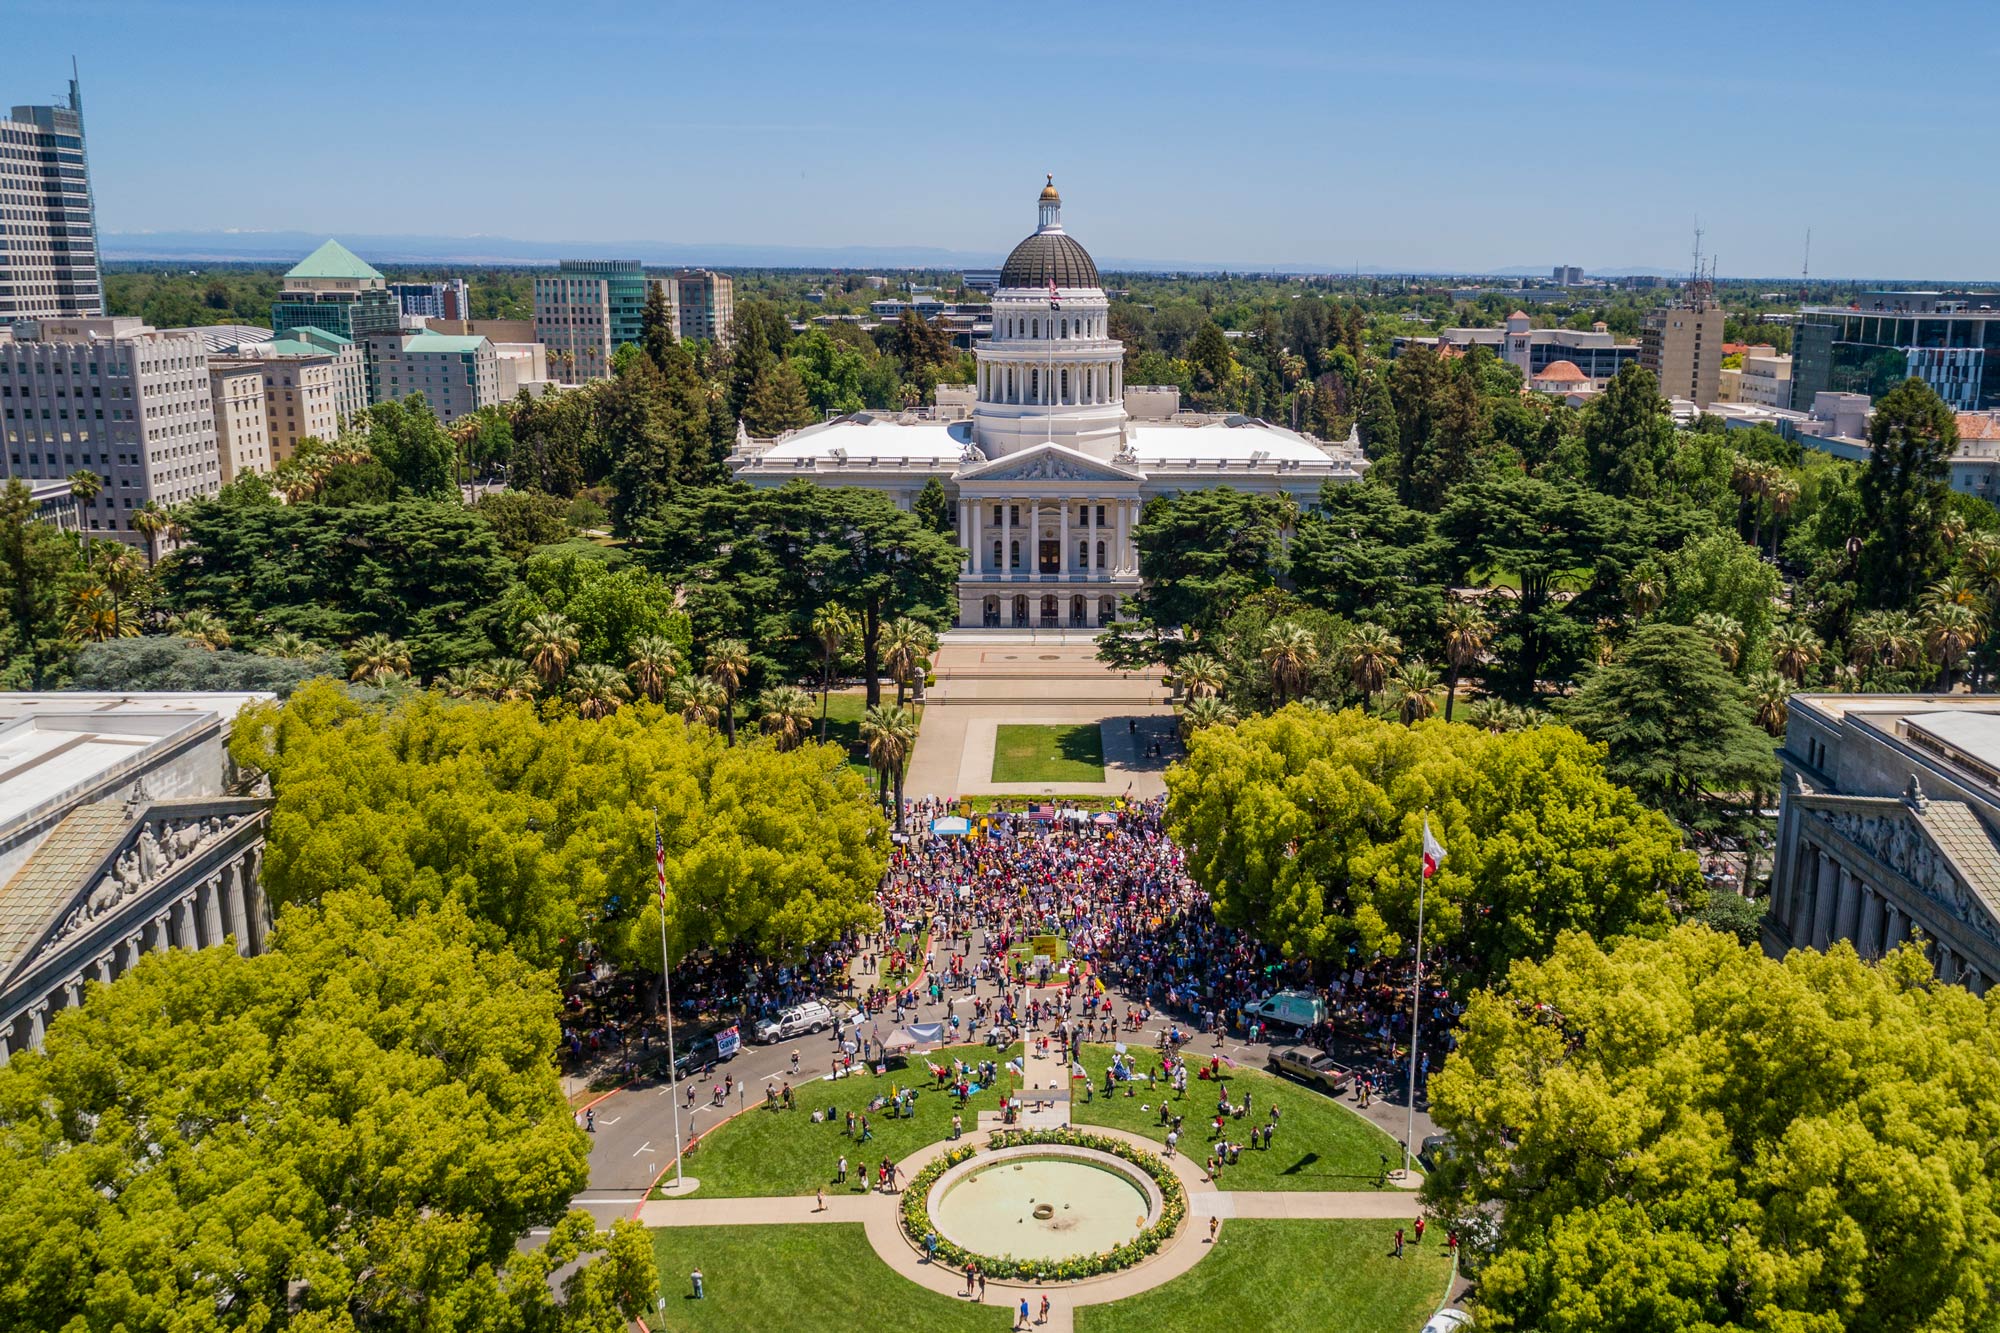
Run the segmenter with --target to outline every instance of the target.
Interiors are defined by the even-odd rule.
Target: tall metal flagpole
[[[1417,922],[1415,980],[1414,987],[1407,1113],[1406,1120],[1404,1179],[1407,1184],[1412,1172],[1415,1099],[1422,984],[1422,934],[1424,915],[1424,899],[1428,876],[1424,872],[1420,856],[1420,879],[1419,908]]]
[[[660,938],[662,962],[664,1002],[669,1050],[669,1094],[672,1105],[674,1139],[675,1191],[684,1189],[682,1166],[682,1137],[678,1112],[677,1069],[672,1010],[670,974],[666,930],[666,883],[663,844],[660,835],[656,805],[654,811],[656,855],[656,872],[660,913]]]
[[[1423,821],[1423,842],[1420,849],[1419,876],[1419,900],[1415,946],[1415,974],[1413,984],[1412,1023],[1409,1058],[1408,1097],[1406,1120],[1404,1177],[1406,1184],[1413,1173],[1415,1094],[1417,1075],[1422,989],[1422,935],[1427,880],[1444,858],[1442,845],[1436,843],[1429,829],[1427,817]]]

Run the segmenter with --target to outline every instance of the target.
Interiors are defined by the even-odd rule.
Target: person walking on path
[[[964,1265],[965,1287],[965,1296],[970,1299],[975,1293],[975,1274],[974,1265],[969,1261]]]
[[[1046,1325],[1049,1320],[1051,1305],[1049,1296],[1045,1294],[1041,1297],[1039,1317],[1035,1322],[1040,1325]]]
[[[986,1293],[987,1278],[983,1270],[975,1267],[975,1272],[978,1288],[978,1302],[983,1304]]]
[[[815,1213],[824,1212],[826,1208],[825,1197],[823,1187],[816,1189],[816,1206],[814,1210]]]
[[[1013,1327],[1017,1330],[1024,1329],[1029,1326],[1030,1316],[1030,1306],[1027,1298],[1023,1296],[1019,1302],[1017,1318]]]
[[[1219,1229],[1219,1224],[1220,1220],[1219,1216],[1211,1216],[1209,1223],[1209,1228],[1208,1243],[1214,1244],[1216,1240]]]

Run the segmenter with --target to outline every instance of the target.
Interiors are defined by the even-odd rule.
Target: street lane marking
[[[653,1151],[650,1141],[648,1141],[633,1153],[635,1157],[643,1153],[649,1153]]]
[[[622,1116],[599,1120],[597,1123],[605,1127],[613,1126],[622,1119]]]

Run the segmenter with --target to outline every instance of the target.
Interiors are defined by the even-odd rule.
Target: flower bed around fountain
[[[1005,1131],[995,1136],[995,1151],[1029,1147],[1073,1148],[1114,1158],[1143,1172],[1159,1193],[1158,1213],[1130,1240],[1098,1252],[1054,1258],[1022,1258],[1007,1254],[988,1254],[970,1250],[948,1239],[936,1226],[930,1212],[933,1191],[946,1174],[974,1159],[980,1150],[969,1146],[952,1150],[917,1173],[906,1188],[901,1213],[906,1235],[921,1248],[926,1234],[937,1234],[936,1262],[957,1269],[971,1262],[991,1278],[1071,1281],[1117,1271],[1134,1265],[1153,1255],[1176,1233],[1187,1214],[1186,1193],[1174,1172],[1158,1155],[1111,1137],[1069,1129]]]

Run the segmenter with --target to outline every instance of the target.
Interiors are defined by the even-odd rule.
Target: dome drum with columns
[[[1124,385],[1124,345],[1108,333],[1109,302],[1093,259],[1062,227],[1060,197],[1051,179],[1038,198],[1038,227],[1007,256],[993,300],[991,337],[975,346],[976,383],[968,389],[939,386],[937,407],[913,412],[851,414],[767,441],[741,436],[728,462],[736,478],[755,485],[780,485],[803,476],[828,485],[862,485],[885,490],[906,508],[930,478],[941,479],[958,512],[958,542],[969,551],[960,583],[960,627],[1094,627],[1114,620],[1139,584],[1132,532],[1144,499],[1198,487],[1224,485],[1312,499],[1326,480],[1358,480],[1367,464],[1354,437],[1335,445],[1249,417],[1179,412],[1176,389]]]

